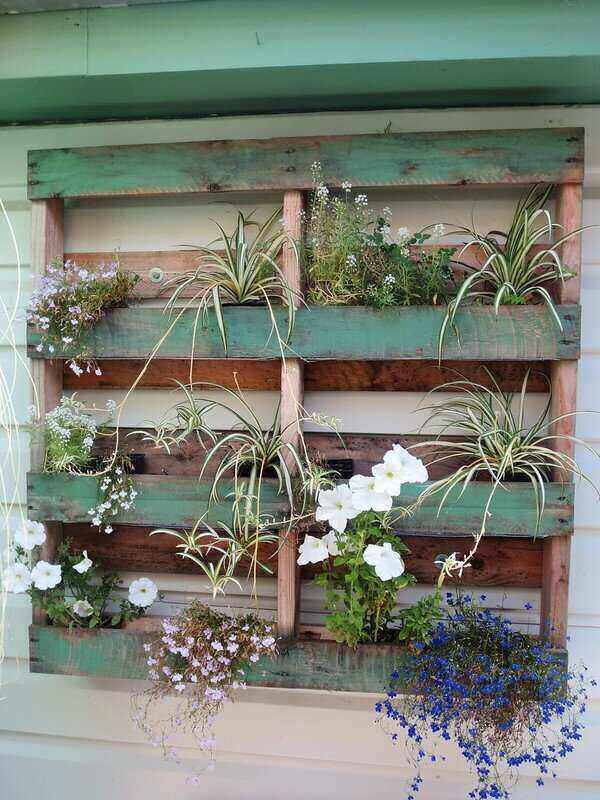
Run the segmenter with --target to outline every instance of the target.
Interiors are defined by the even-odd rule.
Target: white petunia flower
[[[375,487],[376,480],[375,476],[354,475],[349,482],[350,489],[352,490],[352,502],[354,507],[362,511],[386,512],[392,508],[392,497],[389,493],[377,491]]]
[[[147,607],[151,605],[157,597],[158,591],[157,587],[150,579],[143,577],[132,582],[129,587],[128,600],[134,605],[140,607]]]
[[[299,555],[297,561],[298,565],[304,565],[310,563],[316,564],[326,560],[329,556],[328,548],[324,540],[310,535],[306,535],[303,543],[299,547]]]
[[[62,576],[61,566],[51,564],[41,559],[33,568],[31,575],[35,588],[43,591],[49,589],[53,588],[61,582]]]
[[[399,444],[394,444],[392,450],[385,454],[391,454],[402,464],[404,475],[402,483],[422,483],[427,481],[429,476],[426,468],[422,461],[404,448]]]
[[[372,467],[372,474],[374,478],[374,490],[379,493],[386,493],[394,497],[400,494],[401,486],[403,482],[404,472],[403,466],[400,460],[390,451],[384,455],[383,463],[377,464]]]
[[[327,521],[333,529],[339,532],[345,531],[348,520],[355,518],[361,511],[354,507],[352,500],[352,493],[348,485],[342,484],[330,490],[320,490],[318,497],[318,506],[316,510],[316,521]]]
[[[24,564],[17,562],[7,567],[4,572],[3,577],[3,588],[8,592],[17,594],[26,592],[30,587],[32,583],[32,578],[29,568]]]
[[[322,540],[326,545],[328,552],[331,556],[336,556],[340,554],[340,546],[344,546],[346,538],[345,535],[331,529],[326,535],[322,537]]]
[[[71,607],[73,612],[78,616],[84,618],[90,617],[93,612],[93,606],[86,600],[76,600]]]
[[[83,550],[83,559],[72,567],[74,570],[81,574],[85,573],[91,568],[93,563],[91,559],[88,558],[87,554],[87,550]]]
[[[364,561],[375,568],[375,571],[380,580],[385,581],[399,577],[404,573],[405,567],[404,563],[400,555],[392,549],[392,545],[387,541],[381,546],[372,544],[367,546],[364,551],[363,556]]]
[[[22,525],[15,533],[15,543],[27,551],[31,551],[34,547],[42,545],[46,540],[46,534],[44,525],[36,521],[25,520]]]

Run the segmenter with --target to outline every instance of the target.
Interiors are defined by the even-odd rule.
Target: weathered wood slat
[[[583,178],[583,128],[443,132],[424,132],[200,142],[51,149],[28,151],[28,195],[29,199],[127,195],[155,195],[172,193],[308,189],[312,187],[311,164],[320,160],[329,184],[339,187],[345,179],[357,187],[392,186],[495,184],[524,184],[540,181],[555,183],[580,182]]]
[[[392,673],[406,656],[405,648],[392,645],[362,645],[355,650],[327,641],[281,642],[279,656],[274,660],[264,658],[245,669],[245,680],[249,686],[320,689],[365,692],[384,692]],[[152,639],[151,633],[134,629],[85,631],[31,625],[30,630],[30,670],[36,673],[134,679],[146,679],[148,670],[142,644]]]
[[[550,637],[555,646],[564,647],[566,643],[568,618],[569,582],[571,543],[571,536],[561,536],[554,544],[544,547],[541,622],[542,633]],[[552,392],[551,417],[560,419],[553,427],[552,433],[562,436],[571,436],[575,434],[576,416],[566,416],[577,409],[577,381],[578,363],[563,361],[553,365],[551,370]],[[571,231],[581,227],[583,216],[583,187],[580,182],[559,187],[557,198],[557,221],[564,231]],[[576,273],[576,277],[558,286],[558,298],[560,302],[579,303],[581,280],[581,237],[577,235],[563,245],[561,254],[564,264]],[[554,441],[553,447],[569,456],[574,457],[574,442],[564,438]],[[572,480],[571,476],[555,469],[554,480]]]
[[[77,549],[86,549],[90,557],[108,569],[127,572],[184,574],[199,575],[198,567],[190,560],[177,555],[172,538],[167,535],[148,536],[152,527],[116,525],[112,536],[100,535],[97,529],[82,523],[64,526],[65,536],[72,538]],[[476,556],[464,578],[468,586],[508,586],[522,588],[540,588],[542,571],[542,541],[523,538],[499,538],[486,536],[479,547]],[[439,570],[433,562],[438,554],[452,552],[467,553],[472,544],[472,538],[448,538],[412,536],[404,541],[410,545],[410,554],[406,557],[407,569],[415,575],[420,584],[434,584],[439,576]],[[260,548],[259,558],[277,575],[276,545]],[[320,569],[314,566],[308,566],[301,569],[302,580],[307,580]],[[242,564],[237,574],[247,576],[248,564]]]
[[[171,526],[184,527],[193,525],[206,508],[209,484],[192,478],[145,475],[134,478],[138,493],[135,510],[117,515],[113,521],[136,525]],[[96,500],[96,479],[88,476],[28,473],[28,510],[32,519],[77,523],[89,521],[88,511]],[[471,483],[460,498],[452,494],[444,511],[437,517],[437,501],[432,497],[411,517],[400,521],[395,529],[404,535],[463,536],[479,529],[481,514],[490,489],[490,483]],[[489,535],[502,536],[533,536],[535,531],[535,505],[532,489],[525,483],[513,483],[497,493],[491,507],[491,515],[486,528]],[[547,485],[546,506],[538,536],[542,538],[569,533],[573,527],[573,486],[559,484]],[[265,513],[280,513],[285,506],[283,498],[276,496],[274,487],[265,484],[262,508]],[[231,521],[231,505],[225,500],[212,507],[206,519],[212,523]],[[414,501],[422,489],[423,485],[408,485],[403,487],[401,502],[407,505]],[[222,495],[226,496],[225,486]]]
[[[245,669],[245,682],[251,686],[314,689],[357,692],[384,693],[393,671],[399,668],[407,656],[406,648],[395,645],[361,645],[354,649],[327,640],[313,641],[280,642],[278,658],[272,660],[264,658]],[[82,631],[32,625],[29,630],[30,648],[30,670],[34,673],[130,679],[146,679],[148,669],[142,644],[151,640],[152,632],[133,629]],[[568,657],[565,651],[556,651],[556,661],[566,667]]]
[[[458,371],[472,381],[491,387],[491,382],[482,363],[465,361],[444,361],[441,366],[433,360],[413,361],[319,361],[306,363],[304,369],[305,391],[428,391],[446,381],[457,378],[453,371]],[[223,360],[196,360],[193,365],[192,376],[194,382],[213,382],[229,388],[236,388],[235,379],[243,391],[262,390],[278,391],[280,387],[280,364],[274,360],[227,359]],[[145,362],[139,359],[124,360],[103,358],[100,363],[102,373],[99,377],[92,371],[77,377],[65,363],[63,381],[64,389],[74,391],[89,389],[128,389],[140,374]],[[531,370],[528,386],[530,392],[546,392],[549,387],[545,379],[550,372],[546,362],[523,361],[519,362],[487,362],[504,391],[519,391],[527,371]],[[161,359],[150,363],[137,388],[173,388],[176,380],[186,384],[189,380],[189,362],[175,359]]]
[[[187,477],[183,478],[157,475],[142,475],[134,479],[138,493],[134,510],[123,512],[114,518],[115,522],[158,527],[173,525],[190,528],[207,510],[210,482]],[[59,474],[28,473],[28,500],[29,512],[34,519],[67,522],[90,522],[88,511],[97,501],[97,482],[95,477]],[[219,522],[232,523],[232,505],[227,496],[232,490],[232,485],[223,485],[220,503],[212,505],[206,517],[207,522],[213,524]],[[282,497],[278,497],[274,484],[265,481],[260,510],[266,514],[280,515],[287,506]]]
[[[34,275],[39,276],[43,275],[47,265],[56,259],[62,259],[64,243],[64,202],[60,199],[34,201],[31,205],[31,264]],[[63,364],[60,360],[32,362],[32,377],[33,401],[43,419],[45,414],[55,408],[59,401],[63,390]],[[47,523],[46,528],[46,539],[41,549],[40,558],[52,562],[62,537],[62,526],[58,523]],[[42,469],[45,457],[44,441],[41,436],[31,442],[31,462],[34,469]],[[33,620],[38,623],[44,623],[47,617],[42,609],[36,607],[33,611]]]
[[[298,310],[288,355],[297,355],[308,360],[434,360],[438,353],[438,334],[445,312],[442,307],[420,306],[379,311],[364,307],[313,307]],[[445,344],[445,359],[464,361],[519,361],[577,359],[580,348],[580,308],[574,304],[558,308],[564,327],[561,333],[545,307],[537,306],[502,307],[497,316],[490,307],[472,307],[456,315],[460,341],[450,333]],[[172,327],[156,358],[189,358],[196,313],[192,309],[184,313],[176,324],[159,309],[132,307],[112,311],[85,338],[90,351],[96,358],[125,359],[147,357],[161,337]],[[228,333],[228,354],[229,358],[280,359],[281,352],[265,308],[241,306],[225,308],[224,315]],[[224,359],[226,355],[212,315],[206,327],[198,326],[194,357],[200,359]],[[43,357],[34,350],[40,336],[30,330],[28,335],[29,353],[32,358]],[[285,332],[287,326],[284,309],[277,309],[279,330]]]

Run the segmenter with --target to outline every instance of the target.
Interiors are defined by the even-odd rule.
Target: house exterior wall
[[[29,675],[27,660],[27,628],[31,614],[27,597],[10,595],[7,600],[7,626],[0,720],[0,796],[9,800],[30,800],[38,796],[71,800],[188,797],[252,800],[276,798],[399,798],[407,771],[403,756],[373,724],[373,696],[262,689],[248,690],[224,715],[217,728],[220,748],[217,769],[198,787],[185,786],[185,772],[162,762],[159,752],[144,744],[128,719],[128,695],[134,682]],[[26,150],[39,148],[382,131],[390,120],[395,131],[582,126],[586,127],[585,223],[600,222],[600,108],[555,108],[351,113],[12,128],[0,129],[0,195],[14,224],[23,262],[24,300],[29,290],[30,209],[26,196]],[[262,215],[280,200],[276,196],[84,201],[67,204],[65,251],[170,249],[183,243],[204,244],[212,239],[210,218],[230,222],[238,205]],[[600,558],[598,506],[591,490],[577,487],[569,617],[570,651],[600,676],[600,604],[596,571]],[[414,229],[430,221],[468,222],[473,211],[483,229],[507,221],[517,192],[510,189],[455,190],[434,188],[371,193],[372,204],[392,206],[395,225]],[[308,409],[339,415],[345,431],[412,432],[419,423],[413,412],[419,395],[400,393],[320,393],[307,396]],[[600,231],[589,231],[583,239],[583,352],[580,370],[579,408],[600,411]],[[562,766],[558,782],[545,787],[546,798],[600,798],[600,693],[591,703],[588,732],[577,752]],[[455,754],[451,753],[443,770],[424,792],[424,798],[457,800],[466,796],[468,780]],[[174,400],[168,391],[136,392],[121,422],[133,426],[158,417]],[[187,602],[202,586],[200,578],[154,575],[165,596],[164,611]],[[0,229],[0,295],[9,303],[17,291],[17,272],[6,229]],[[487,591],[490,603],[512,610],[533,629],[535,616],[528,617],[522,610],[526,600],[539,607],[538,592],[499,590]],[[600,445],[600,422],[590,415],[580,420],[577,433],[594,447]],[[319,595],[308,586],[303,589],[304,620],[315,621],[321,616]],[[25,421],[29,390],[23,373],[19,375],[15,392],[21,422]],[[25,476],[28,454],[27,439],[21,434],[20,498],[25,502]],[[253,398],[266,419],[275,402],[274,396],[259,391]],[[274,609],[274,584],[261,582],[262,608]],[[600,484],[600,465],[581,452],[581,463]],[[535,797],[534,781],[524,780],[514,796],[521,799]],[[85,399],[101,404],[119,392],[82,392]],[[0,366],[9,373],[12,359],[5,341],[0,341]],[[25,355],[25,324],[22,316],[16,328],[18,346]],[[226,601],[235,606],[244,600],[233,596]],[[186,760],[195,758],[191,748],[185,750]]]

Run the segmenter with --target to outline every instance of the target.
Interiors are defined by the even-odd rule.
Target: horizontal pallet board
[[[134,509],[121,513],[112,520],[125,523],[158,527],[168,525],[191,527],[207,511],[210,483],[206,481],[200,482],[198,478],[154,475],[145,475],[134,478],[135,487],[138,492]],[[77,522],[89,522],[91,518],[88,512],[98,501],[96,477],[61,474],[28,473],[28,506],[33,518],[44,521]],[[222,501],[211,506],[205,520],[211,524],[219,522],[230,523],[232,519],[232,502],[226,499],[233,487],[229,485],[223,485],[221,493]],[[283,497],[277,496],[276,487],[266,481],[263,489],[261,510],[266,514],[280,515],[288,507]]]
[[[433,360],[438,356],[438,335],[445,313],[445,308],[431,306],[414,306],[380,311],[364,307],[315,307],[299,309],[288,351],[308,360]],[[545,306],[503,306],[496,315],[491,307],[474,306],[458,313],[456,319],[460,340],[451,331],[445,339],[444,358],[462,361],[517,361],[577,359],[580,351],[580,307],[572,305],[559,306],[558,311],[564,327],[561,332]],[[89,354],[97,358],[119,359],[146,358],[172,325],[172,319],[160,309],[133,307],[111,311],[85,338]],[[272,329],[269,314],[265,308],[237,306],[224,309],[224,315],[228,338],[228,355],[231,359],[280,359],[281,351]],[[178,359],[190,358],[196,312],[190,308],[173,326],[157,354],[157,358]],[[197,325],[194,357],[200,359],[225,359],[225,353],[212,312],[206,326]],[[40,335],[29,329],[28,338],[30,357],[49,357],[36,351]],[[276,309],[279,329],[284,335],[287,327],[284,309]]]
[[[492,383],[482,363],[467,361],[444,361],[440,366],[436,360],[349,361],[317,361],[305,363],[304,372],[304,391],[428,391],[446,381],[456,379],[456,370],[469,379],[492,388]],[[263,390],[278,391],[281,387],[281,365],[275,360],[226,359],[222,360],[194,360],[192,372],[192,382],[213,382],[234,390],[238,385],[243,391]],[[95,371],[76,376],[65,361],[63,371],[63,386],[64,390],[79,391],[86,389],[129,389],[138,378],[146,364],[143,360],[100,359],[101,375],[96,375]],[[520,391],[526,372],[531,369],[528,384],[528,392],[548,392],[548,363],[527,361],[513,362],[489,362],[485,365],[492,370],[501,387],[506,391]],[[138,384],[138,388],[173,388],[175,379],[185,384],[189,382],[190,366],[188,361],[173,359],[163,359],[150,362]]]
[[[381,134],[200,142],[51,149],[28,151],[28,195],[30,199],[205,192],[310,189],[313,185],[311,165],[320,160],[326,180],[334,187],[348,180],[356,187],[391,186],[495,184],[524,184],[536,182],[569,183],[582,181],[584,132],[581,128],[540,129]]]
[[[404,647],[389,645],[363,646],[353,650],[329,641],[298,641],[281,644],[279,656],[273,660],[264,657],[244,671],[247,685],[288,688],[324,689],[363,692],[384,692],[392,673],[406,656]],[[149,673],[142,644],[152,639],[152,633],[134,629],[86,631],[70,631],[65,628],[31,625],[30,630],[30,670],[37,673],[114,678],[145,679]]]
[[[392,672],[400,667],[408,654],[404,647],[392,645],[362,645],[354,649],[328,641],[299,641],[280,644],[280,653],[274,660],[263,658],[245,670],[245,681],[251,686],[377,693],[382,695],[388,686]],[[148,671],[143,644],[151,639],[151,633],[135,630],[121,630],[73,631],[63,628],[32,625],[29,630],[30,640],[30,670],[36,673],[110,678],[146,679]],[[556,651],[556,660],[566,667],[568,660],[567,651]]]
[[[135,509],[116,516],[113,521],[136,525],[186,527],[192,526],[207,509],[208,484],[191,477],[144,475],[134,479],[138,493]],[[31,519],[69,523],[90,522],[88,511],[96,501],[96,478],[63,474],[28,473],[28,511]],[[478,482],[471,484],[459,499],[456,492],[451,494],[443,512],[437,516],[437,501],[433,497],[412,516],[398,523],[395,530],[403,534],[425,534],[433,536],[458,536],[472,533],[480,527],[482,511],[490,490],[490,483]],[[490,536],[533,536],[535,531],[535,504],[533,490],[526,483],[511,483],[498,490],[491,507],[491,515],[486,528]],[[569,484],[547,484],[546,505],[538,538],[571,533],[573,528],[573,486]],[[276,514],[286,507],[282,497],[276,497],[273,485],[266,485],[262,508],[263,512]],[[212,507],[207,518],[210,523],[231,521],[231,506],[225,501]],[[402,492],[402,503],[409,504],[416,499],[423,486],[405,485]],[[226,496],[225,486],[221,496]]]
[[[199,567],[193,562],[177,554],[174,540],[168,535],[148,536],[153,528],[128,525],[116,525],[112,536],[99,535],[97,529],[88,524],[79,523],[63,526],[64,536],[72,539],[77,551],[86,549],[90,557],[108,569],[123,572],[157,573],[199,575]],[[539,589],[542,584],[542,541],[515,537],[510,539],[486,536],[480,544],[466,576],[467,585],[484,587],[499,586]],[[404,538],[411,551],[405,558],[407,568],[417,579],[420,584],[434,584],[439,577],[439,570],[434,563],[438,554],[450,552],[467,553],[473,544],[472,537],[442,537],[413,536]],[[277,544],[259,547],[259,559],[276,575],[278,571],[277,556]],[[308,580],[322,569],[322,565],[308,565],[301,568],[301,579]],[[249,564],[240,564],[236,574],[247,577]],[[211,561],[211,555],[207,553],[207,560]],[[220,555],[215,552],[214,561]]]

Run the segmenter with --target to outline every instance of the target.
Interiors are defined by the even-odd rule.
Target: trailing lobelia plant
[[[161,633],[152,641],[144,645],[152,684],[150,688],[132,696],[132,715],[135,724],[154,745],[161,748],[166,759],[181,764],[179,754],[171,741],[173,736],[190,733],[199,747],[208,757],[208,763],[187,780],[192,784],[200,783],[200,773],[214,768],[215,746],[214,724],[224,705],[234,699],[236,690],[245,688],[245,672],[248,666],[262,658],[273,658],[277,652],[273,626],[251,613],[238,617],[229,617],[195,601],[172,618],[163,620]],[[165,702],[173,698],[176,704]]]
[[[136,579],[130,584],[127,598],[119,598],[117,593],[122,584],[118,573],[101,571],[88,556],[87,551],[75,553],[70,538],[60,543],[56,555],[56,563],[51,563],[39,558],[41,547],[46,540],[46,532],[42,523],[26,520],[15,533],[15,561],[4,571],[3,588],[8,592],[17,594],[26,593],[30,596],[33,607],[43,610],[52,624],[60,626],[85,628],[116,627],[142,616],[157,597],[158,591],[154,583],[147,578]]]
[[[384,455],[383,462],[372,467],[372,476],[355,475],[345,484],[319,491],[316,521],[329,523],[331,530],[322,538],[308,534],[299,548],[298,565],[325,563],[325,569],[314,578],[325,590],[328,615],[326,625],[337,640],[353,647],[359,644],[397,641],[400,624],[396,609],[398,592],[416,581],[407,571],[402,556],[410,551],[393,532],[394,520],[411,513],[412,508],[393,507],[395,497],[401,495],[401,486],[406,483],[421,483],[427,480],[427,471],[422,462],[398,445]]]
[[[483,235],[473,227],[457,227],[449,233],[469,236],[469,240],[458,253],[458,260],[469,250],[474,250],[485,259],[480,266],[462,265],[468,274],[460,286],[455,298],[450,302],[439,335],[439,356],[441,360],[444,340],[449,327],[454,327],[456,315],[464,303],[468,300],[492,304],[497,314],[501,305],[520,305],[530,302],[540,302],[546,305],[558,327],[562,330],[562,324],[549,288],[558,281],[562,283],[573,276],[567,265],[563,265],[558,249],[566,242],[586,229],[580,228],[564,233],[554,242],[546,246],[542,244],[543,240],[550,239],[557,230],[562,230],[562,226],[553,222],[549,213],[544,207],[553,189],[552,185],[536,184],[527,191],[517,204],[510,227],[507,232],[493,230]]]
[[[550,644],[519,632],[503,617],[479,606],[467,595],[458,595],[456,599],[449,594],[447,619],[437,624],[429,640],[414,643],[402,665],[394,674],[386,698],[376,705],[377,719],[394,744],[402,741],[415,771],[405,794],[406,800],[414,800],[423,783],[421,767],[446,760],[437,751],[437,743],[454,742],[467,762],[477,784],[467,795],[473,800],[509,799],[523,767],[534,768],[538,772],[537,783],[541,787],[548,776],[556,777],[556,764],[570,753],[582,735],[588,684],[596,685],[585,678],[585,667],[570,671],[560,664]]]
[[[210,444],[199,467],[199,479],[212,472],[209,496],[209,509],[223,500],[223,484],[227,485],[227,498],[232,502],[232,514],[230,520],[221,520],[213,526],[207,522],[205,513],[190,531],[154,530],[151,535],[165,533],[178,539],[177,549],[180,555],[195,562],[210,581],[214,595],[224,592],[229,583],[238,583],[234,573],[245,563],[255,588],[258,570],[272,574],[272,570],[261,557],[261,548],[278,542],[278,530],[289,529],[307,516],[312,499],[322,486],[331,485],[331,475],[310,460],[302,435],[298,445],[292,444],[286,435],[291,428],[299,428],[304,419],[324,423],[314,415],[308,417],[299,408],[297,419],[282,428],[277,408],[270,427],[264,428],[258,416],[240,389],[234,390],[213,383],[201,383],[201,387],[226,393],[226,400],[197,397],[193,394],[194,385],[181,387],[186,398],[174,408],[175,423],[160,423],[155,434],[145,433],[145,440],[169,451],[184,444],[188,437],[195,436],[204,447],[206,439]],[[206,420],[215,409],[224,412],[235,420],[236,429],[220,433],[212,429]],[[282,499],[280,514],[265,513],[262,504],[267,486],[275,488],[275,494]]]
[[[352,195],[349,182],[343,182],[341,196],[332,195],[324,182],[320,163],[316,161],[312,168],[314,188],[311,202],[305,218],[307,232],[302,250],[307,282],[307,298],[309,303],[324,305],[367,305],[379,308],[397,306],[439,304],[445,303],[456,293],[450,260],[455,248],[441,248],[427,253],[422,247],[433,235],[423,232],[412,234],[405,228],[399,228],[394,242],[391,229],[391,210],[386,207],[379,213],[370,208],[366,194]],[[444,226],[436,226],[434,237],[442,235]]]
[[[484,479],[489,481],[490,489],[482,514],[481,528],[475,535],[475,549],[484,534],[491,504],[498,491],[510,491],[505,484],[513,480],[527,480],[533,488],[536,510],[536,527],[534,534],[538,531],[545,505],[545,486],[554,470],[573,475],[587,482],[598,492],[594,484],[569,454],[553,448],[554,443],[566,440],[580,445],[597,458],[598,453],[585,442],[573,436],[551,432],[551,428],[561,419],[580,413],[575,411],[553,419],[549,415],[552,400],[550,381],[548,399],[543,409],[530,426],[525,423],[525,409],[530,371],[526,372],[516,404],[513,393],[504,392],[491,371],[486,368],[491,386],[475,383],[464,377],[440,385],[430,392],[430,396],[435,392],[455,393],[455,396],[422,407],[429,415],[422,427],[432,425],[438,429],[437,439],[416,444],[415,448],[433,446],[442,452],[430,463],[444,463],[458,459],[464,463],[447,476],[431,483],[420,495],[419,503],[433,496],[440,496],[438,513],[443,509],[450,496],[460,496],[473,480]],[[467,564],[458,561],[453,564],[452,570],[463,568]],[[444,440],[440,437],[449,432],[454,434],[452,439]]]
[[[36,349],[40,352],[46,350],[51,356],[55,353],[66,359],[73,372],[78,376],[93,369],[97,375],[101,374],[100,368],[90,355],[84,340],[85,333],[102,319],[108,310],[126,305],[130,300],[140,276],[120,270],[118,263],[102,264],[95,268],[70,261],[59,261],[48,264],[45,275],[41,277],[39,285],[32,293],[27,310],[27,320],[39,329],[41,337]]]
[[[223,250],[218,250],[211,247],[199,247],[200,256],[198,267],[164,284],[163,292],[173,289],[165,308],[165,312],[176,315],[176,320],[185,309],[195,308],[197,322],[201,317],[206,321],[210,307],[214,309],[217,324],[225,352],[228,348],[226,327],[223,311],[224,304],[262,304],[268,309],[272,325],[272,331],[277,337],[283,353],[284,346],[291,334],[295,319],[295,308],[300,298],[290,286],[277,262],[277,257],[285,246],[297,255],[296,244],[279,223],[282,211],[280,207],[263,223],[256,222],[239,212],[235,230],[230,235],[216,222],[220,234],[218,240]],[[277,304],[285,305],[288,316],[287,334],[283,338],[280,334],[273,306]],[[182,309],[178,304],[189,292],[192,296],[186,299]],[[193,355],[196,332],[195,328],[191,351]],[[254,233],[254,238],[250,242],[250,233]]]

